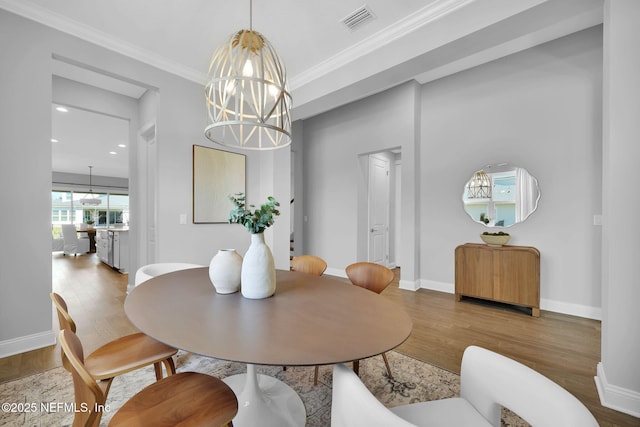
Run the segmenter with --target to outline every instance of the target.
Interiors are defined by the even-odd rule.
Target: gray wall
[[[0,9],[0,51],[4,54],[0,66],[0,178],[5,184],[3,197],[10,205],[3,205],[8,216],[1,222],[0,229],[7,249],[0,261],[0,357],[55,343],[52,306],[49,296],[52,284],[50,238],[51,147],[52,59],[54,54],[157,90],[157,106],[148,101],[140,108],[141,128],[151,121],[157,121],[157,218],[158,262],[191,262],[207,265],[219,248],[237,248],[242,255],[249,246],[250,238],[242,226],[225,224],[196,225],[191,223],[192,185],[192,144],[214,146],[203,135],[206,119],[202,85],[189,81],[7,12]],[[250,203],[260,203],[270,194],[282,201],[289,201],[288,171],[290,166],[287,152],[275,154],[247,153],[247,191]],[[287,268],[289,231],[288,203],[283,203],[282,218],[268,231],[267,238],[274,252],[277,268]],[[142,197],[137,169],[144,159],[137,159],[138,163],[132,165],[130,183],[132,225],[137,227],[136,236],[145,225],[139,215],[139,204]],[[179,215],[184,213],[189,218],[186,225],[179,224]],[[138,144],[136,127],[132,136],[132,145]],[[134,163],[139,153],[132,146],[131,152]],[[20,218],[15,218],[12,211],[20,206]],[[131,250],[133,259],[144,254]],[[131,263],[133,272],[142,261]]]
[[[461,199],[464,185],[474,171],[489,163],[509,162],[528,169],[539,180],[542,196],[538,210],[524,223],[507,228],[512,237],[510,244],[533,246],[541,250],[541,294],[542,308],[599,319],[601,306],[600,277],[601,227],[593,225],[593,216],[601,213],[602,29],[596,27],[419,87],[419,103],[414,103],[415,85],[407,84],[304,121],[305,229],[305,251],[325,258],[333,274],[340,274],[349,263],[366,259],[366,231],[359,233],[366,221],[366,205],[358,201],[366,187],[366,173],[358,163],[358,155],[394,147],[402,147],[402,194],[400,198],[403,225],[409,223],[410,233],[399,232],[402,254],[418,253],[418,273],[415,278],[402,267],[402,278],[409,289],[416,278],[421,287],[453,292],[455,246],[467,242],[479,242],[484,227],[471,221],[463,209]],[[417,204],[418,219],[406,221],[412,202]],[[407,177],[404,170],[413,166],[419,171],[415,178]],[[419,144],[414,144],[414,126],[419,126]],[[416,234],[420,241],[416,251],[410,239]]]
[[[414,159],[416,147],[416,122],[415,107],[419,92],[417,84],[408,83],[399,87],[304,121],[303,137],[304,145],[304,216],[308,219],[304,224],[304,252],[320,256],[326,260],[330,274],[344,275],[344,269],[348,264],[367,259],[366,240],[367,233],[366,198],[367,174],[360,157],[367,154],[401,147],[403,159]],[[398,199],[403,207],[403,236],[415,236],[417,209],[413,208],[418,200],[412,190],[417,183],[414,168],[410,167],[410,160],[403,163],[402,194]],[[405,250],[403,254],[403,273],[411,280],[417,257],[417,251]]]
[[[421,209],[422,231],[421,277],[432,287],[454,283],[453,253],[456,246],[466,242],[481,242],[479,235],[487,228],[470,220],[463,210],[461,201],[464,185],[474,172],[487,164],[506,162],[525,168],[538,179],[541,192],[539,207],[525,222],[505,229],[512,237],[509,244],[537,247],[541,253],[541,308],[591,317],[600,318],[600,264],[601,226],[593,226],[593,215],[601,214],[602,144],[602,27],[595,27],[423,86],[421,179],[423,186]]]

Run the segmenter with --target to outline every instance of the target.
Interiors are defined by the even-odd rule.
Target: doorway
[[[83,112],[86,117],[100,118],[101,124],[94,120],[89,124],[79,119],[80,115],[76,113],[74,117],[79,117],[68,126],[68,136],[51,144],[66,144],[76,138],[79,145],[74,149],[67,151],[64,162],[68,165],[81,165],[85,168],[91,163],[95,175],[100,175],[103,190],[108,193],[129,194],[129,212],[137,212],[138,201],[134,190],[137,179],[135,173],[139,158],[137,147],[137,138],[139,130],[140,100],[150,89],[141,84],[135,84],[127,79],[101,73],[93,68],[53,54],[52,67],[52,102],[57,105],[68,106],[76,112]],[[52,170],[58,182],[74,175],[85,177],[72,170],[65,170],[56,157],[56,152],[52,149]],[[137,264],[137,239],[132,235],[128,242],[128,254],[123,255],[127,266],[134,269]],[[123,228],[130,226],[133,234],[134,228],[128,216],[110,222],[116,227]],[[103,140],[99,137],[111,133],[105,131],[105,125],[107,130],[117,127],[122,130],[117,135]],[[56,132],[56,118],[52,116],[52,132]],[[125,125],[113,126],[119,122]],[[139,221],[134,225],[140,227]]]
[[[397,202],[400,191],[399,173],[400,161],[400,149],[384,151],[368,154],[367,165],[367,261],[377,263],[392,268],[398,266],[397,233],[399,229],[397,222],[400,217],[400,206]]]

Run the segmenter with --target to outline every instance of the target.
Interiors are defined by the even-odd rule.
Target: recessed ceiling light
[[[56,110],[60,112],[66,112],[64,113],[68,112],[68,109],[64,107],[60,106],[56,107]]]
[[[57,139],[53,138],[51,138],[51,142],[54,143],[59,142]]]
[[[114,151],[110,151],[109,154],[114,155],[116,155],[118,153]]]
[[[126,148],[126,144],[118,144],[118,147],[122,148]]]

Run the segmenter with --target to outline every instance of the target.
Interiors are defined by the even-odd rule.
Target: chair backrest
[[[348,277],[354,285],[368,289],[379,294],[393,281],[394,277],[393,271],[386,267],[381,265],[369,262],[359,262],[347,266],[345,270]]]
[[[76,332],[76,327],[75,323],[69,314],[66,302],[59,294],[54,292],[50,293],[50,297],[56,307],[59,323],[60,330],[66,329],[70,329],[74,332]]]
[[[78,239],[76,226],[73,224],[62,224],[62,231],[63,237],[65,244],[73,243],[77,243]]]
[[[323,274],[327,267],[327,263],[321,258],[313,255],[302,255],[293,258],[291,262],[291,269],[294,271],[320,276]]]
[[[556,425],[566,427],[581,427],[598,426],[597,421],[585,406],[574,396],[554,382],[530,368],[514,360],[480,347],[470,346],[464,352],[461,370],[461,396],[471,403],[489,422],[496,426],[500,426],[501,408],[503,406],[511,410],[532,425]]]
[[[64,329],[60,331],[59,338],[63,353],[69,362],[73,378],[76,409],[74,416],[73,427],[89,427],[98,426],[101,418],[102,412],[99,408],[104,408],[106,397],[106,393],[86,368],[84,364],[84,358],[82,345],[79,339],[75,333],[69,329]],[[104,382],[110,384],[110,379]]]
[[[413,427],[414,425],[404,420],[385,407],[367,388],[353,371],[343,364],[335,364],[333,371],[332,399],[331,412],[331,427],[338,427]]]

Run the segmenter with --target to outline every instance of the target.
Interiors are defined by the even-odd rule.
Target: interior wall
[[[0,179],[3,184],[3,206],[6,214],[0,224],[0,232],[6,249],[0,259],[0,357],[56,343],[52,329],[52,305],[48,295],[51,290],[52,277],[51,266],[51,194],[51,52],[41,40],[46,40],[48,30],[0,10],[0,50],[2,57],[0,64],[0,170]]]
[[[206,119],[203,86],[18,16],[0,9],[0,50],[4,53],[0,65],[0,117],[0,172],[3,182],[13,183],[5,189],[5,195],[12,205],[22,207],[20,221],[30,227],[16,227],[14,221],[2,221],[1,233],[12,254],[28,254],[28,259],[17,262],[17,256],[1,257],[0,265],[0,356],[17,353],[55,343],[52,320],[52,305],[48,296],[51,291],[50,209],[51,169],[51,148],[52,56],[57,55],[148,87],[157,88],[159,95],[157,110],[158,178],[158,262],[190,262],[207,265],[219,248],[237,248],[242,255],[249,246],[250,238],[243,226],[227,224],[192,224],[192,144],[214,146],[203,135]],[[257,154],[247,153],[247,193],[251,195],[269,191],[263,182],[261,159]],[[288,250],[288,221],[283,232],[274,233],[278,251]],[[290,164],[279,156],[274,156],[272,170],[290,171]],[[187,224],[179,224],[180,214],[187,214]],[[139,184],[130,181],[130,187]],[[288,203],[282,209],[288,211]]]
[[[362,245],[362,239],[367,237],[366,210],[363,221],[362,203],[363,189],[367,187],[365,169],[360,166],[360,155],[401,147],[403,155],[411,156],[415,149],[415,122],[414,101],[416,94],[415,83],[409,83],[304,121],[304,216],[307,220],[304,225],[305,252],[324,258],[328,264],[327,273],[344,276],[344,268],[353,262],[366,260],[366,242]],[[401,203],[410,205],[415,197],[402,197]],[[413,220],[403,221],[408,229],[413,229]],[[403,182],[414,182],[414,176],[408,181],[403,176]],[[412,172],[413,168],[404,168],[404,173]],[[409,208],[407,215],[415,211]],[[411,186],[407,186],[407,196]]]
[[[474,171],[489,163],[510,162],[526,168],[538,179],[542,195],[538,210],[525,222],[506,229],[512,236],[511,244],[537,247],[541,252],[541,302],[544,309],[600,319],[600,263],[601,227],[593,225],[593,216],[601,214],[602,29],[595,27],[423,86],[420,103],[414,104],[404,85],[304,121],[305,214],[308,218],[304,231],[309,251],[327,259],[329,273],[340,274],[345,265],[359,258],[357,229],[362,226],[362,218],[358,216],[357,187],[363,184],[356,158],[359,154],[401,145],[403,154],[401,199],[403,220],[406,211],[418,212],[419,218],[410,222],[411,233],[419,235],[419,246],[413,247],[407,232],[401,232],[401,252],[419,255],[418,287],[454,292],[454,247],[465,242],[480,242],[479,234],[486,229],[469,219],[462,206],[463,186]],[[411,145],[415,124],[419,124],[420,146]],[[419,176],[407,178],[407,169],[419,170]],[[400,287],[413,289],[411,279]],[[403,276],[412,269],[410,263],[402,271]]]
[[[601,213],[602,28],[595,27],[426,85],[423,92],[423,124],[422,181],[426,183],[421,211],[423,225],[421,271],[429,286],[453,289],[455,247],[466,242],[481,242],[479,235],[487,228],[472,221],[463,210],[462,197],[464,185],[473,173],[487,164],[506,162],[525,168],[538,179],[541,195],[538,209],[524,222],[505,229],[512,237],[509,244],[537,247],[541,253],[541,308],[600,318],[600,263],[601,227],[593,225],[593,216]]]
[[[601,362],[597,368],[596,383],[602,405],[640,417],[640,370],[638,364],[640,349],[640,313],[637,306],[640,295],[637,268],[640,252],[638,241],[640,230],[636,216],[640,208],[640,193],[636,190],[640,177],[637,161],[640,156],[640,76],[640,54],[637,47],[640,42],[640,30],[637,24],[640,19],[640,3],[634,0],[607,0],[604,6],[604,41],[605,61],[603,154],[605,167],[603,173],[603,243],[602,266],[603,305]]]

